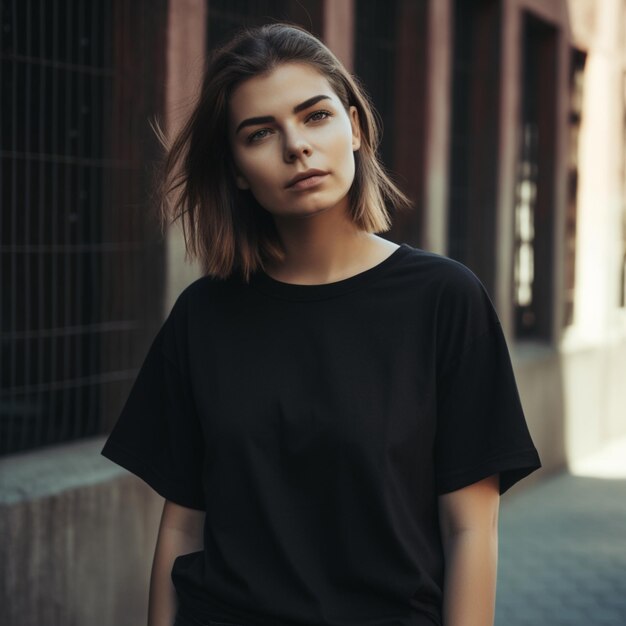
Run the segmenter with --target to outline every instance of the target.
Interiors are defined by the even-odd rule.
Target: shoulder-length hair
[[[388,176],[378,158],[380,127],[373,106],[361,85],[322,42],[304,29],[290,24],[276,23],[241,30],[224,46],[214,51],[207,63],[199,96],[192,113],[169,148],[158,123],[155,129],[166,151],[156,189],[162,228],[181,217],[186,250],[185,259],[190,256],[199,260],[204,273],[225,279],[237,270],[246,279],[268,260],[283,261],[285,254],[272,217],[255,199],[249,190],[241,191],[235,184],[234,165],[228,139],[228,103],[233,90],[247,79],[270,71],[281,63],[302,62],[310,65],[326,77],[346,110],[352,105],[357,108],[361,130],[361,147],[355,154],[355,177],[349,192],[350,214],[357,227],[368,232],[385,232],[392,226],[386,205],[399,209],[412,205]]]

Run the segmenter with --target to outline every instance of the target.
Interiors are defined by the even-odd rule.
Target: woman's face
[[[234,90],[229,105],[229,134],[232,153],[237,171],[236,182],[239,189],[249,189],[259,203],[276,217],[304,217],[336,207],[347,209],[348,201],[347,195],[354,179],[355,169],[354,151],[360,147],[360,134],[357,111],[353,105],[347,112],[326,78],[309,64],[292,62],[281,64],[269,73],[248,79]],[[308,172],[308,177],[296,183],[293,178]]]

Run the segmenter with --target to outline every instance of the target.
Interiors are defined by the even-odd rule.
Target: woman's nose
[[[305,137],[298,133],[292,132],[285,135],[284,148],[284,157],[287,162],[291,162],[303,156],[311,156],[312,150]]]

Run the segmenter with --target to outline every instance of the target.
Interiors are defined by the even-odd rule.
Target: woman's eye
[[[254,142],[264,138],[267,135],[263,133],[269,133],[269,129],[260,129],[260,130],[253,133],[248,137],[248,142]]]
[[[256,131],[247,137],[247,143],[254,143],[260,141],[264,139],[271,133],[271,129],[266,128]],[[323,121],[323,120],[332,116],[331,112],[324,110],[319,110],[311,114],[306,118],[306,122],[310,121],[315,122]]]
[[[320,121],[329,117],[332,115],[329,111],[321,110],[313,113],[309,116],[308,121]]]

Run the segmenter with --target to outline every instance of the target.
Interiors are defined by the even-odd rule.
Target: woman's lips
[[[323,182],[327,174],[316,174],[309,177],[300,180],[287,188],[293,190],[306,190],[317,186]]]

